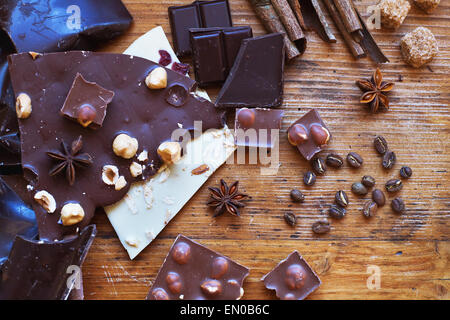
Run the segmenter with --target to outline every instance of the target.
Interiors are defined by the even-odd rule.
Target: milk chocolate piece
[[[202,28],[190,29],[190,36],[193,58],[194,71],[196,80],[200,86],[206,86],[221,83],[225,81],[233,65],[241,45],[242,40],[248,38],[252,38],[252,28],[243,26],[245,27],[215,28]]]
[[[0,174],[17,174],[21,172],[20,161],[20,141],[16,115],[14,95],[11,85],[8,71],[7,56],[17,52],[49,52],[64,51],[72,49],[87,50],[95,48],[112,38],[124,32],[131,25],[132,17],[120,0],[101,1],[79,0],[72,4],[62,0],[49,1],[45,0],[24,1],[14,0],[1,0],[0,5]]]
[[[232,20],[228,0],[214,0],[212,1],[196,1],[191,4],[183,6],[172,6],[168,8],[170,24],[171,26],[172,36],[176,54],[179,56],[183,56],[191,54],[191,50],[189,32],[190,28],[230,27],[232,27]]]
[[[302,300],[304,299],[313,292],[321,285],[321,281],[305,260],[301,256],[297,251],[293,251],[286,259],[282,261],[269,273],[265,275],[262,279],[267,289],[275,290],[277,297],[283,300]]]
[[[312,109],[289,127],[288,131],[288,139],[290,143],[298,148],[299,152],[303,155],[305,159],[310,160],[314,155],[322,150],[328,143],[331,138],[331,134],[319,114],[315,109]]]
[[[244,280],[249,275],[249,269],[216,252],[213,251],[190,239],[182,235],[179,235],[172,246],[151,288],[147,297],[148,300],[175,300],[179,299],[192,300],[234,300],[239,299],[243,296],[244,292],[242,287]]]
[[[243,108],[241,109],[236,109],[235,122],[235,139],[236,145],[241,146],[272,148],[277,141],[272,141],[272,131],[275,129],[277,133],[281,127],[281,121],[284,113],[282,110],[262,109],[258,108],[254,109]],[[278,137],[278,133],[274,136]]]
[[[48,242],[27,240],[21,237],[17,237],[7,260],[3,265],[1,270],[0,289],[0,299],[5,300],[10,299],[43,300],[66,300],[77,283],[72,281],[77,279],[77,275],[73,272],[79,272],[97,232],[94,224],[87,227],[78,235],[69,239],[56,242]]]
[[[216,100],[216,106],[221,107],[255,107],[264,108],[277,107],[282,104],[283,90],[284,48],[283,35],[278,32],[258,37],[242,40],[242,44],[231,71]]]
[[[92,124],[92,128],[101,127],[105,118],[107,110],[107,106],[112,100],[114,96],[114,92],[101,87],[95,83],[86,81],[80,73],[77,74],[61,110],[61,114],[79,123],[84,127],[88,127]]]
[[[26,196],[26,183],[22,176],[11,175],[10,176],[0,177],[0,266],[6,259],[10,251],[16,235],[22,236],[28,239],[34,239],[37,235],[37,225],[34,212],[31,208],[30,201],[32,199],[22,199],[22,196]],[[22,190],[22,193],[16,193],[15,190]]]
[[[96,207],[101,207],[115,203],[126,194],[132,182],[145,180],[154,175],[163,164],[156,151],[161,143],[170,140],[174,130],[181,130],[180,135],[194,129],[194,121],[202,121],[202,132],[212,128],[222,128],[224,124],[223,115],[212,103],[190,94],[195,87],[194,81],[167,68],[167,89],[150,90],[144,83],[149,71],[159,65],[153,62],[137,57],[118,54],[83,52],[71,52],[44,54],[34,61],[28,53],[9,56],[11,80],[16,93],[26,92],[32,99],[33,111],[29,118],[19,120],[22,143],[22,164],[27,178],[33,187],[32,196],[39,191],[46,191],[55,199],[56,209],[54,213],[48,213],[37,201],[33,201],[33,207],[38,221],[40,238],[46,240],[60,239],[67,234],[73,234],[77,228],[82,228],[89,224]],[[108,107],[108,114],[101,128],[94,130],[84,128],[77,123],[60,116],[59,111],[64,102],[77,73],[81,73],[87,81],[94,82],[115,92],[115,97]],[[77,146],[71,148],[82,154],[88,154],[94,163],[82,169],[75,166],[76,176],[73,186],[69,185],[64,174],[48,175],[56,161],[50,158],[47,153],[54,150],[61,152],[61,140],[69,144],[77,140],[82,135],[82,150]],[[138,145],[137,154],[130,159],[125,159],[116,155],[112,148],[113,142],[120,133],[137,140]],[[72,226],[64,226],[59,223],[61,210],[66,202],[77,202],[83,208],[85,215],[82,221]],[[121,182],[126,182],[120,188],[112,184],[106,184],[102,178],[103,166],[110,165],[117,167]],[[181,102],[180,93],[173,89],[175,85],[183,87],[188,92],[182,97],[184,104],[177,106],[172,105],[165,101],[170,97],[172,102]],[[134,161],[144,166],[143,174],[135,177],[131,174],[130,166]],[[148,152],[148,159],[141,162],[136,158],[144,150]],[[69,158],[73,160],[73,152],[64,152],[70,153]]]

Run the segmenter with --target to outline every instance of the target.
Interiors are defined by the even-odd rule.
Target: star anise
[[[370,80],[359,80],[355,82],[363,92],[359,102],[368,104],[371,112],[374,113],[378,112],[379,110],[386,111],[389,109],[389,100],[384,93],[386,93],[393,89],[394,83],[386,82],[382,81],[382,76],[381,72],[378,67],[373,74]]]
[[[92,158],[88,153],[79,154],[80,150],[81,150],[83,145],[81,135],[77,140],[73,141],[70,150],[68,145],[63,141],[61,142],[62,152],[58,151],[50,151],[46,153],[50,158],[59,162],[56,166],[55,166],[49,171],[49,175],[53,176],[65,170],[66,177],[68,181],[71,186],[75,183],[75,167],[86,167],[92,164]]]
[[[211,207],[216,207],[214,213],[214,217],[218,216],[222,214],[226,211],[234,215],[240,216],[239,208],[241,208],[245,206],[241,201],[246,199],[249,196],[238,192],[238,187],[239,181],[234,182],[230,187],[227,184],[222,178],[220,182],[221,183],[220,188],[213,187],[209,187],[211,194],[211,200],[206,204]]]

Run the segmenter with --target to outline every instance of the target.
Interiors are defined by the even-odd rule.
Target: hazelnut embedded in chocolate
[[[164,67],[157,67],[150,71],[150,72],[147,77],[146,76],[145,82],[148,88],[153,89],[163,89],[167,87],[167,73]]]
[[[22,94],[19,94],[16,100],[16,106],[15,104],[17,117],[20,119],[25,119],[29,117],[32,111],[31,99],[29,95],[25,93],[20,93]]]
[[[220,281],[216,280],[206,280],[202,282],[201,286],[200,286],[203,293],[209,296],[214,296],[220,294],[222,291],[222,285]]]
[[[79,203],[66,203],[61,210],[61,221],[64,226],[70,226],[76,224],[80,222],[84,219],[85,213],[83,209]]]
[[[94,120],[96,118],[97,112],[94,107],[88,104],[83,104],[78,110],[77,115],[77,119],[80,124],[84,127],[88,127]]]
[[[180,277],[178,273],[174,272],[169,272],[167,276],[166,277],[166,281],[168,285],[169,290],[174,294],[179,294],[181,291],[182,286],[182,282]]]
[[[53,213],[56,209],[56,202],[53,196],[48,192],[44,190],[40,191],[38,191],[34,196],[35,201],[39,203],[48,213]]]
[[[127,182],[124,176],[120,176],[116,182],[114,186],[115,186],[115,190],[118,191],[125,187],[127,184]]]
[[[221,257],[216,257],[218,258],[214,259],[212,266],[212,278],[217,279],[221,278],[222,277],[227,273],[229,266],[228,262],[225,258]]]
[[[155,299],[156,300],[169,300],[169,297],[167,293],[164,289],[161,288],[157,288],[152,291],[152,295]]]
[[[181,156],[181,147],[180,143],[176,142],[164,142],[158,147],[157,152],[158,154],[161,158],[166,164],[171,164],[176,162],[180,160]]]
[[[329,141],[330,137],[330,134],[328,130],[324,127],[319,124],[312,124],[310,128],[310,133],[312,137],[316,144],[320,146],[326,145]]]
[[[304,270],[301,266],[297,264],[293,264],[287,268],[285,281],[288,288],[292,290],[301,288],[304,286],[305,280],[306,275]]]
[[[178,107],[184,105],[189,94],[188,90],[182,85],[181,84],[173,83],[175,84],[171,84],[167,90],[166,97],[166,102],[173,106]]]
[[[242,127],[248,128],[252,127],[255,121],[255,111],[247,108],[243,108],[238,111],[237,118],[238,121]]]
[[[133,138],[126,134],[122,133],[121,133],[114,139],[113,144],[113,150],[116,155],[121,157],[125,159],[129,159],[136,155],[136,154],[138,147],[138,143],[137,139]]]
[[[104,165],[102,169],[102,179],[104,183],[108,185],[112,185],[116,184],[116,183],[119,178],[119,172],[117,167],[112,165]]]
[[[299,124],[294,124],[288,131],[288,139],[291,145],[296,146],[301,144],[308,140],[308,134],[306,129],[303,125]]]
[[[172,256],[175,261],[179,264],[185,264],[189,261],[190,257],[191,248],[190,247],[187,243],[183,242],[178,242],[175,246],[173,250]]]

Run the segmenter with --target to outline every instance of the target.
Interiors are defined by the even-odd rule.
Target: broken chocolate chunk
[[[114,92],[106,89],[95,83],[86,81],[80,73],[77,73],[74,81],[61,110],[61,114],[77,122],[84,127],[88,127],[92,124],[91,128],[101,127],[105,118],[108,104],[111,102],[114,96]]]
[[[284,112],[281,110],[263,109],[257,108],[253,109],[243,108],[241,109],[236,109],[235,124],[235,139],[236,145],[241,146],[268,148],[273,148],[276,142],[274,138],[278,139],[281,122]]]
[[[27,240],[20,236],[16,238],[8,258],[3,265],[1,269],[0,288],[0,299],[5,300],[13,299],[24,300],[66,300],[74,288],[80,287],[81,267],[96,235],[96,229],[95,224],[87,227],[78,235],[66,240],[51,242]]]
[[[233,66],[226,81],[218,95],[216,102],[216,106],[221,107],[251,107],[266,108],[277,107],[282,104],[283,88],[284,52],[284,44],[283,35],[278,32],[258,37],[242,40],[242,44]]]
[[[27,53],[9,56],[11,78],[15,92],[29,94],[33,104],[33,114],[27,119],[19,119],[19,125],[22,138],[22,163],[29,179],[36,183],[33,193],[44,190],[53,197],[56,203],[56,210],[50,214],[36,201],[32,201],[38,222],[40,238],[44,240],[62,239],[65,235],[74,233],[77,228],[82,228],[89,224],[96,207],[101,207],[115,203],[126,194],[132,182],[145,180],[154,175],[162,165],[162,161],[156,151],[162,142],[170,141],[174,130],[178,130],[180,122],[186,132],[194,130],[194,121],[202,121],[202,131],[214,128],[222,128],[224,124],[223,117],[224,113],[216,108],[208,101],[197,97],[191,93],[195,86],[194,81],[167,68],[167,89],[150,90],[145,84],[145,80],[150,70],[160,65],[138,57],[118,54],[72,51],[74,52],[43,54],[35,60]],[[116,93],[108,108],[108,113],[101,128],[94,130],[84,128],[76,122],[68,120],[60,116],[59,112],[78,72],[88,81],[98,83]],[[60,149],[61,141],[70,142],[76,140],[81,134],[83,138],[83,153],[89,154],[93,161],[91,165],[76,171],[76,179],[72,187],[68,186],[65,176],[61,174],[50,176],[48,174],[55,164],[47,157],[47,151]],[[68,226],[59,223],[61,208],[68,202],[80,203],[86,216],[79,224]],[[134,177],[130,171],[130,166],[144,149],[148,152],[148,160],[142,163],[145,168],[141,175]],[[118,179],[112,184],[104,184],[102,177],[103,167],[107,165],[118,167]],[[173,84],[180,85],[184,89],[174,95],[168,94],[174,90]],[[173,98],[177,106],[168,103],[165,98],[169,95]],[[131,139],[115,139],[124,136]]]
[[[312,109],[289,127],[288,132],[288,141],[294,146],[296,146],[305,159],[309,161],[314,155],[322,150],[328,143],[331,138],[331,134],[319,114],[315,109]]]
[[[233,300],[240,299],[244,293],[242,286],[245,279],[249,273],[249,269],[214,251],[209,249],[194,241],[182,235],[179,235],[172,246],[147,296],[147,300],[176,300],[180,299],[191,300]]]
[[[277,297],[283,300],[303,300],[321,285],[321,281],[308,264],[297,251],[293,251],[286,259],[282,261],[269,273],[265,275],[262,279],[267,289],[275,290]]]

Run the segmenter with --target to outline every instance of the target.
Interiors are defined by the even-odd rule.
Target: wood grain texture
[[[94,217],[99,232],[83,268],[86,299],[144,299],[176,235],[181,233],[251,268],[251,272],[245,283],[245,299],[275,299],[274,293],[265,289],[260,278],[295,249],[301,253],[321,277],[323,284],[310,298],[317,299],[449,299],[450,279],[450,172],[450,67],[450,2],[443,0],[434,13],[428,15],[413,6],[402,26],[396,31],[376,30],[373,35],[391,62],[380,66],[385,79],[396,83],[391,95],[391,110],[386,113],[371,115],[359,102],[360,91],[354,83],[357,78],[369,78],[376,66],[367,58],[355,61],[333,25],[338,42],[331,45],[322,41],[312,32],[307,33],[308,47],[304,55],[286,67],[283,130],[311,108],[316,108],[333,133],[333,139],[328,148],[344,156],[351,151],[359,152],[364,158],[364,166],[357,171],[346,166],[340,170],[330,169],[310,189],[303,186],[302,175],[310,166],[287,141],[285,132],[281,136],[279,172],[274,176],[261,176],[259,165],[225,165],[217,171],[151,245],[144,250],[134,261],[130,261],[104,214]],[[367,173],[375,177],[380,189],[388,179],[399,176],[398,171],[402,165],[408,165],[415,171],[399,194],[406,202],[407,212],[401,216],[393,214],[388,203],[369,221],[360,214],[364,199],[350,193],[350,185]],[[108,46],[104,51],[121,52],[136,38],[157,25],[161,25],[171,41],[167,6],[186,4],[185,0],[125,0],[135,20],[131,30]],[[241,188],[253,197],[240,218],[224,215],[215,220],[205,205],[209,195],[206,186],[218,184],[221,177],[229,182],[240,180]],[[416,69],[409,68],[402,60],[399,45],[402,36],[419,25],[428,27],[439,41],[440,53],[427,67]],[[348,192],[350,205],[347,216],[340,221],[333,220],[330,234],[315,236],[310,227],[316,220],[327,215],[325,211],[339,188]],[[230,0],[235,25],[251,25],[255,35],[266,33],[246,0]],[[381,168],[381,159],[374,150],[372,140],[378,133],[385,137],[398,160],[394,168],[388,171]],[[368,265],[377,265],[381,271],[381,287],[377,290],[369,290],[366,285]],[[305,192],[306,203],[294,205],[289,199],[289,190],[298,188]],[[282,218],[287,209],[299,216],[296,228],[289,227]],[[356,2],[363,13],[368,5]],[[218,89],[208,91],[214,98]]]

